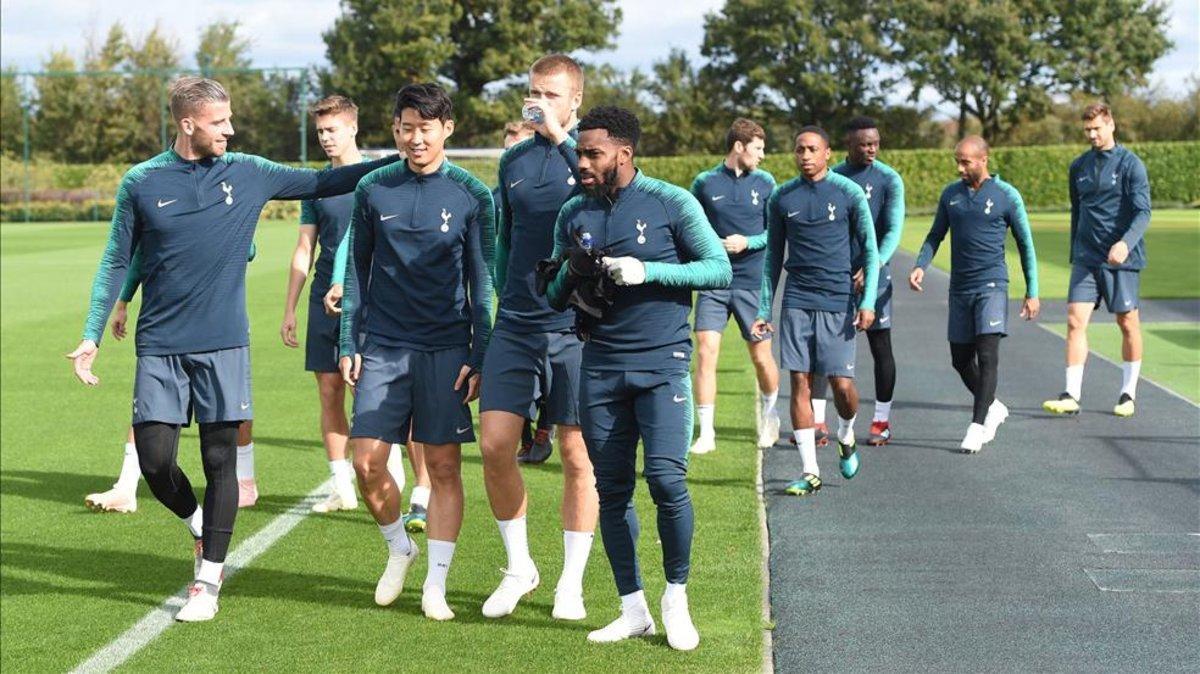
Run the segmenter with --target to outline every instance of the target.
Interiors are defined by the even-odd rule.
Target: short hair
[[[873,129],[877,129],[878,127],[876,120],[868,116],[856,116],[847,122],[844,129],[845,133],[849,134],[860,130]]]
[[[582,67],[572,58],[566,54],[556,53],[544,56],[535,61],[530,68],[530,74],[549,75],[558,72],[565,72],[570,76],[576,90],[581,92],[584,87],[584,73]]]
[[[505,135],[514,134],[529,133],[531,134],[536,133],[536,127],[530,122],[526,120],[519,121],[511,121],[505,124],[504,129]]]
[[[193,76],[185,76],[177,79],[171,84],[169,91],[169,108],[173,119],[177,122],[195,113],[203,106],[210,103],[226,102],[230,100],[228,94],[222,85],[215,80]]]
[[[1087,105],[1084,109],[1081,115],[1081,120],[1085,121],[1089,121],[1102,116],[1112,120],[1112,115],[1109,106],[1101,102],[1097,102]]]
[[[956,149],[960,147],[971,145],[975,146],[984,156],[988,155],[990,151],[990,147],[986,140],[981,135],[968,135],[960,140],[956,145]]]
[[[797,133],[795,137],[798,141],[799,136],[808,133],[812,133],[821,137],[827,147],[831,147],[831,141],[829,135],[822,127],[815,125],[805,125]]]
[[[588,130],[605,129],[611,138],[631,145],[635,151],[641,135],[640,122],[634,113],[624,108],[604,105],[593,108],[581,118],[577,128],[581,133]]]
[[[419,83],[406,85],[397,92],[393,113],[393,118],[400,118],[404,109],[411,108],[417,111],[420,117],[425,120],[437,119],[443,123],[453,118],[453,107],[450,97],[442,87],[435,83]]]
[[[732,151],[735,143],[740,141],[746,146],[756,138],[765,140],[765,132],[762,126],[751,120],[744,118],[738,118],[733,122],[726,135],[726,152]]]
[[[308,112],[314,119],[322,116],[346,113],[357,119],[358,113],[358,106],[349,98],[345,96],[335,94],[326,97],[316,102],[310,106]]]

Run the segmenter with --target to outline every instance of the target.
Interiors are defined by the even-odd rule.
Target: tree
[[[1082,90],[1111,95],[1143,82],[1153,63],[1172,45],[1165,35],[1167,15],[1164,3],[1109,0],[1081,3],[1065,0],[900,0],[893,5],[902,28],[896,31],[897,56],[913,86],[913,101],[925,87],[935,90],[944,102],[958,106],[960,135],[970,114],[978,120],[987,139],[1001,139],[1005,131],[1022,118],[1039,117],[1048,111],[1053,95]]]
[[[134,74],[127,79],[126,100],[138,111],[138,122],[135,133],[128,146],[127,161],[137,161],[164,151],[161,133],[165,122],[168,142],[173,131],[173,126],[164,104],[166,88],[169,84],[171,74],[180,68],[179,45],[157,24],[139,41],[130,45],[125,67],[131,71],[152,71],[152,74]]]
[[[21,83],[16,75],[16,69],[9,67],[0,76],[0,153],[14,157],[19,157],[23,154],[24,139],[23,120],[25,100],[25,95],[21,87]]]
[[[712,61],[706,68],[719,81],[727,83],[735,108],[745,110],[777,111],[787,117],[793,126],[812,123],[832,126],[880,101],[890,83],[884,70],[890,52],[885,43],[890,26],[882,11],[886,4],[873,0],[728,0],[719,12],[706,15],[702,54]]]
[[[684,51],[676,49],[671,51],[666,59],[655,63],[652,68],[653,74],[648,90],[653,98],[652,104],[657,113],[651,133],[645,144],[644,155],[673,155],[695,153],[714,153],[722,151],[723,133],[735,115],[726,113],[717,94],[717,87],[694,66]]]
[[[360,125],[360,137],[372,143],[388,143],[393,92],[407,83],[439,80],[452,90],[457,110],[459,143],[485,142],[512,113],[485,94],[487,85],[521,75],[535,59],[547,53],[608,48],[621,20],[614,0],[453,0],[343,0],[341,15],[323,36],[332,68],[323,78],[326,90],[351,96],[362,109],[364,123]]]

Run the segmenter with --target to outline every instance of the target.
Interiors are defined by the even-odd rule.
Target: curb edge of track
[[[759,521],[761,561],[760,572],[762,580],[761,612],[762,628],[762,649],[763,655],[761,671],[765,674],[774,674],[772,625],[770,595],[770,553],[769,530],[766,512],[765,491],[763,477],[763,468],[765,453],[771,448],[758,448],[756,466],[756,479],[755,486],[758,503],[758,517]]]

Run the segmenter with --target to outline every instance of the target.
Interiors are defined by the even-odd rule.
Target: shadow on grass
[[[84,497],[92,493],[105,491],[111,487],[116,476],[44,471],[17,470],[0,472],[0,491],[7,496],[20,496],[36,500],[55,502],[76,506],[82,512],[90,512],[84,505]]]

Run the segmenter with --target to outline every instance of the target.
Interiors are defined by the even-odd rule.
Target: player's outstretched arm
[[[396,162],[401,156],[397,154],[369,162],[356,163],[334,168],[330,167],[319,170],[286,166],[254,155],[246,155],[258,168],[266,183],[265,193],[268,199],[298,200],[303,199],[314,199],[335,196],[353,191],[361,178],[373,171]]]

